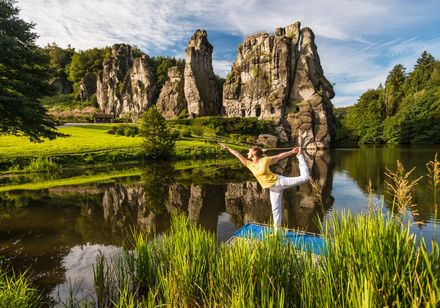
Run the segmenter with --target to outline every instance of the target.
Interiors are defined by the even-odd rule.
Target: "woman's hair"
[[[257,146],[253,146],[253,147],[250,148],[255,151],[255,155],[259,158],[263,157],[265,154],[265,150],[264,152],[262,148]]]

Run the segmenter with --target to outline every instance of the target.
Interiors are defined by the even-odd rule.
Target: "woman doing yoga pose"
[[[222,149],[226,149],[240,160],[253,174],[263,188],[269,188],[270,192],[270,200],[271,204],[275,230],[281,225],[282,217],[282,198],[283,190],[292,187],[305,183],[310,179],[309,171],[304,158],[301,147],[296,147],[289,151],[272,156],[265,156],[262,148],[258,147],[251,147],[249,150],[246,159],[243,155],[223,144],[220,144]],[[294,154],[296,153],[299,162],[300,176],[296,177],[287,177],[273,173],[269,168],[270,165],[276,163],[280,160]]]

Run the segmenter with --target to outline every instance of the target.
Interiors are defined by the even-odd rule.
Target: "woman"
[[[247,159],[237,151],[234,150],[223,144],[220,144],[222,149],[226,149],[240,160],[253,174],[263,188],[269,188],[270,192],[270,198],[272,209],[275,232],[282,221],[282,195],[284,189],[300,185],[307,182],[310,178],[309,171],[303,156],[301,147],[296,147],[289,151],[273,156],[265,156],[263,150],[259,147],[251,147],[248,152]],[[299,162],[300,176],[296,177],[287,177],[275,174],[269,169],[269,165],[274,164],[283,159],[294,154],[296,153]]]

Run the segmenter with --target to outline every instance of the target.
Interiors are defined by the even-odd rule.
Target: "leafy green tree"
[[[48,54],[50,61],[50,66],[56,74],[60,74],[61,72],[66,73],[71,62],[72,58],[76,51],[70,45],[64,49],[60,47],[55,43],[47,45],[43,50]]]
[[[152,59],[153,61],[153,66],[155,74],[156,81],[156,85],[159,93],[161,89],[167,78],[168,69],[173,66],[179,65],[183,65],[184,64],[183,60],[179,59],[176,59],[173,57],[157,56]]]
[[[435,59],[432,55],[425,51],[424,51],[421,56],[417,59],[417,63],[414,68],[413,72],[409,74],[408,82],[406,84],[406,93],[411,94],[415,93],[421,90],[429,84],[431,80],[431,74],[433,73],[435,66]]]
[[[435,62],[435,58],[429,53],[425,50],[425,52],[424,50],[419,58],[418,58],[416,62],[415,69],[419,67],[425,67]]]
[[[418,59],[413,71],[407,75],[402,65],[396,65],[390,72],[385,83],[385,87],[380,86],[375,90],[369,90],[362,94],[358,101],[347,113],[344,117],[339,120],[340,127],[338,127],[338,117],[336,117],[336,141],[348,139],[347,132],[352,135],[358,144],[375,143],[408,144],[440,144],[440,62],[426,51]]]
[[[404,85],[406,78],[405,67],[401,64],[395,65],[388,75],[385,83],[384,96],[385,112],[387,116],[395,115],[397,108],[400,104],[403,98],[404,94]]]
[[[49,59],[35,43],[38,34],[33,32],[34,24],[26,22],[19,18],[19,10],[15,5],[15,1],[9,0],[0,0],[0,7],[0,122],[0,133],[7,134],[23,134],[29,136],[32,141],[40,141],[42,137],[53,138],[60,135],[56,130],[57,123],[47,114],[47,110],[37,101],[50,91],[48,80],[50,76],[49,65]]]
[[[72,57],[72,59],[68,69],[69,75],[68,79],[74,84],[74,89],[77,89],[79,85],[82,81],[86,73],[92,73],[96,75],[102,70],[103,64],[104,59],[111,57],[111,47],[106,47],[104,48],[94,48],[82,51],[76,52]]]
[[[354,107],[350,106],[346,107],[335,108],[333,111],[335,122],[334,128],[335,130],[335,135],[333,140],[333,144],[337,145],[341,145],[356,144],[357,140],[353,134],[353,131],[349,129],[345,123],[347,116]]]
[[[221,77],[217,75],[215,75],[216,81],[216,85],[219,98],[219,101],[222,102],[223,96],[223,86],[226,81],[226,79]]]
[[[141,124],[141,135],[144,139],[143,144],[144,153],[147,159],[169,159],[172,155],[174,150],[175,142],[170,130],[168,128],[165,120],[155,106],[146,111],[143,115],[140,122]]]
[[[440,87],[435,87],[422,90],[406,98],[404,103],[404,107],[400,115],[402,118],[400,125],[401,134],[400,139],[400,143],[419,144],[440,144]]]
[[[53,82],[56,78],[61,83],[62,87],[54,87],[53,89],[55,93],[53,94],[66,94],[72,92],[72,83],[68,79],[68,68],[70,64],[72,57],[75,53],[74,49],[69,46],[65,49],[60,47],[55,43],[48,44],[43,50],[46,53],[50,60],[50,72]]]
[[[384,104],[382,98],[382,90],[378,89],[377,90],[371,89],[363,93],[351,111],[348,113],[344,122],[348,130],[352,132],[355,139],[359,144],[375,144],[383,142],[381,136],[384,117]]]

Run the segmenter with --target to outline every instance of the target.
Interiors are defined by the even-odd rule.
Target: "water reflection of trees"
[[[143,167],[142,175],[137,178],[120,179],[115,183],[59,187],[32,192],[17,191],[0,194],[0,203],[4,206],[0,215],[1,254],[7,256],[17,269],[32,268],[38,276],[37,283],[48,289],[64,281],[63,259],[73,247],[87,243],[118,246],[128,244],[127,236],[133,227],[140,229],[154,228],[160,233],[169,227],[172,213],[182,213],[205,228],[217,232],[219,216],[223,213],[229,213],[233,225],[237,228],[245,223],[252,222],[269,223],[272,217],[268,191],[261,188],[247,169],[239,165],[227,167],[218,165],[175,171],[171,164],[150,164]],[[324,208],[307,184],[285,191],[283,217],[283,221],[290,227],[297,227],[310,231],[318,232],[314,221],[318,218],[322,218],[325,210],[332,205],[331,188],[331,165],[326,154],[306,157],[314,178],[319,182],[324,200]],[[277,167],[275,171],[287,175],[299,175],[296,158]]]
[[[412,176],[413,180],[423,175],[424,177],[413,190],[414,202],[416,206],[412,208],[413,214],[418,214],[413,218],[418,222],[428,222],[434,215],[435,209],[433,201],[432,190],[429,190],[426,175],[427,172],[426,165],[430,160],[433,160],[436,150],[435,148],[418,147],[386,147],[382,148],[372,147],[364,147],[364,148],[344,150],[340,149],[331,151],[331,156],[335,166],[335,171],[345,172],[356,182],[358,186],[364,193],[368,193],[367,189],[369,181],[371,180],[374,192],[380,196],[384,196],[385,206],[391,210],[392,208],[392,198],[385,189],[384,181],[386,180],[385,175],[385,168],[392,170],[396,170],[396,161],[400,160],[408,172],[411,168],[416,167]]]

